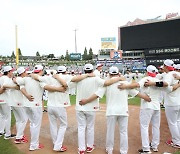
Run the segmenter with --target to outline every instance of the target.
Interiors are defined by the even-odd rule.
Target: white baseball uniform
[[[99,89],[95,94],[100,97],[102,98],[105,93],[106,97],[106,101],[107,105],[106,111],[107,121],[107,125],[106,144],[106,149],[108,152],[112,152],[113,151],[114,141],[114,134],[116,123],[117,121],[118,123],[120,135],[120,153],[123,154],[127,154],[128,150],[128,106],[128,96],[129,94],[134,97],[135,96],[138,94],[138,91],[133,89],[134,90],[126,90],[128,89],[122,90],[118,89],[117,86],[122,83],[129,84],[127,81],[120,81],[118,82],[113,84],[107,87],[99,88]]]
[[[91,147],[92,148],[94,144],[94,131],[95,115],[95,111],[98,111],[99,109],[99,100],[97,99],[83,106],[79,105],[79,101],[82,99],[90,97],[93,94],[97,91],[98,87],[103,86],[105,81],[99,77],[90,77],[81,81],[76,84],[76,88],[77,92],[76,97],[76,113],[78,124],[78,141],[79,151],[86,151],[85,138],[87,139],[87,147]],[[87,132],[87,133],[84,132],[88,131]],[[87,134],[86,136],[84,135]]]
[[[1,94],[0,95],[0,133],[3,134],[5,133],[5,136],[10,136],[11,134],[11,109],[9,105],[8,104],[7,97],[8,99],[8,92],[6,91]],[[3,86],[4,84],[4,82],[7,77],[8,76],[1,76],[0,79],[0,86]]]
[[[24,104],[27,116],[30,121],[30,125],[31,139],[30,146],[29,150],[34,150],[39,148],[39,140],[40,130],[42,118],[42,104],[43,88],[41,87],[39,82],[35,80],[30,77],[19,78],[17,81],[17,82],[20,86],[20,88],[25,88],[28,94],[32,95],[34,98],[34,100],[33,101],[29,101],[26,97],[24,100]]]
[[[146,77],[145,77],[138,82],[140,86],[140,90],[141,92],[146,94],[151,98],[151,102],[147,102],[141,98],[140,120],[141,136],[142,145],[142,149],[145,151],[150,151],[149,132],[149,126],[151,122],[152,124],[152,139],[151,144],[152,148],[158,148],[158,147],[160,140],[160,108],[159,95],[161,94],[161,90],[163,89],[154,86],[146,87],[144,85],[147,80],[154,82],[158,82],[159,81],[157,78],[148,76]]]
[[[47,104],[48,114],[50,125],[50,131],[52,139],[54,146],[53,150],[58,151],[59,151],[62,146],[64,138],[64,136],[67,126],[67,115],[65,107],[71,106],[70,105],[69,93],[68,90],[64,93],[60,92],[54,92],[48,91],[48,102]],[[57,86],[61,86],[61,84],[54,78],[50,76],[46,76],[44,77],[39,77],[39,79],[42,83],[44,87],[46,85]],[[61,74],[63,75],[58,75],[69,84],[69,81],[70,83],[72,77],[69,75],[65,75]],[[58,128],[58,124],[57,122],[59,119],[60,123],[59,130]]]
[[[27,121],[27,119],[28,121],[27,116],[25,112],[23,99],[23,95],[20,90],[12,89],[7,89],[8,95],[7,102],[8,100],[8,105],[11,106],[12,109],[16,120],[16,131],[17,131],[16,135],[16,139],[22,139],[24,135],[24,130],[26,126]],[[16,86],[17,85],[13,82],[12,78],[6,77],[6,79],[4,83],[4,85],[12,86]]]
[[[164,99],[165,111],[168,123],[169,128],[171,133],[173,143],[180,146],[180,94],[180,88],[178,88],[178,89],[172,92],[168,93],[166,91]],[[171,71],[172,72],[168,72],[164,77],[163,81],[167,82],[170,87],[178,82],[173,76],[175,73],[179,75],[180,75],[180,73],[179,72]]]

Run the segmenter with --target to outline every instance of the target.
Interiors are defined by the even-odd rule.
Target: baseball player
[[[126,72],[127,73],[123,76],[127,79],[125,80],[129,82],[132,83],[134,75],[131,71],[127,69]]]
[[[77,81],[76,79],[79,78],[76,76],[74,77],[73,77],[71,81],[73,82],[77,82],[76,85],[76,92],[77,90],[76,99],[76,114],[78,125],[78,147],[79,145],[78,152],[80,154],[85,154],[85,151],[89,152],[89,153],[93,151],[94,149],[94,131],[95,115],[95,111],[98,111],[99,109],[99,101],[97,100],[95,100],[88,104],[83,106],[80,105],[79,102],[82,98],[86,98],[90,96],[97,91],[98,87],[103,86],[105,81],[99,77],[94,77],[86,78],[78,82]],[[88,74],[93,72],[93,65],[91,64],[86,64],[84,67],[85,76],[86,74],[88,77]],[[85,138],[87,139],[87,147],[86,145]]]
[[[8,77],[5,81],[3,87],[7,90],[8,94],[8,105],[12,107],[11,108],[13,111],[15,117],[16,123],[16,129],[17,133],[16,134],[16,138],[14,142],[17,144],[23,143],[27,143],[28,141],[26,137],[24,135],[24,130],[26,126],[27,121],[27,117],[24,108],[23,95],[19,89],[19,86],[13,80],[12,75],[11,73],[7,75]],[[26,70],[22,67],[20,69],[19,67],[17,71],[18,75],[25,73]]]
[[[29,77],[26,77],[16,80],[17,84],[20,85],[20,88],[25,97],[24,104],[27,116],[30,121],[30,128],[31,138],[29,150],[32,151],[43,148],[43,145],[39,144],[39,137],[41,124],[42,118],[42,104],[43,88],[41,87],[39,82],[28,76]],[[34,68],[33,72],[41,76],[43,73],[43,66],[39,65],[36,65]]]
[[[103,65],[104,64],[97,64],[96,68],[93,73],[95,74],[95,76],[101,77],[101,73]]]
[[[41,84],[45,84],[43,86],[45,90],[48,90],[48,102],[47,104],[48,114],[50,125],[50,131],[52,139],[54,146],[53,150],[59,152],[63,152],[67,150],[67,149],[63,144],[64,136],[67,126],[67,118],[66,107],[70,106],[69,92],[65,90],[67,89],[67,83],[69,83],[71,79],[71,77],[72,76],[64,74],[66,73],[66,67],[64,66],[59,66],[57,69],[57,75],[54,75],[54,77],[50,76],[38,77],[38,80],[42,82]],[[58,129],[58,126],[57,121],[60,121],[60,125]]]
[[[180,123],[179,125],[180,117],[180,97],[179,92],[180,94],[180,88],[178,87],[177,89],[171,92],[166,91],[165,94],[164,99],[165,111],[168,124],[172,138],[172,140],[167,140],[166,143],[176,148],[180,148]],[[178,81],[179,82],[174,76],[174,74],[176,74],[180,77],[180,73],[174,71],[174,63],[172,60],[168,59],[167,58],[164,62],[164,70],[166,73],[166,74],[161,82],[155,82],[147,84],[153,86],[162,87],[173,86],[178,85]]]
[[[8,91],[5,90],[5,88],[3,88],[3,86],[6,80],[10,77],[12,77],[13,74],[12,73],[13,70],[11,66],[5,66],[3,69],[3,76],[0,77],[0,136],[4,135],[4,139],[8,139],[13,138],[17,135],[13,134],[11,134],[11,109],[9,105],[8,104]]]
[[[90,97],[86,99],[82,99],[80,102],[81,106],[82,105],[86,104],[99,97],[101,97],[102,98],[105,93],[106,95],[106,99],[107,107],[106,111],[107,121],[107,125],[106,144],[106,151],[108,154],[112,154],[113,153],[114,139],[114,134],[116,122],[118,122],[120,134],[120,153],[123,154],[127,154],[128,150],[128,130],[127,132],[128,124],[128,95],[136,96],[137,95],[144,98],[145,99],[150,101],[150,99],[147,95],[143,95],[141,94],[136,90],[120,90],[117,88],[119,84],[124,83],[128,84],[128,82],[126,81],[118,81],[120,82],[113,83],[113,84],[106,87],[102,87]],[[110,78],[115,78],[115,79],[119,77],[119,71],[117,67],[112,66],[109,70]]]

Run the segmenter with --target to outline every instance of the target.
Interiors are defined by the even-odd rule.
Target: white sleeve
[[[173,79],[172,75],[170,74],[166,74],[163,79],[163,81],[168,83],[168,86],[172,85]]]
[[[103,87],[105,82],[106,81],[100,78],[101,77],[96,77],[96,81],[97,81],[99,87]]]
[[[16,80],[17,84],[20,86],[24,85],[25,83],[25,79],[23,78],[17,77]]]
[[[132,89],[130,91],[129,89],[129,94],[133,97],[134,97],[140,92],[138,90]]]
[[[97,91],[94,93],[101,98],[103,97],[106,91],[106,87],[99,87]]]
[[[147,79],[145,78],[142,79],[138,82],[140,87],[140,89],[144,87],[144,84]]]

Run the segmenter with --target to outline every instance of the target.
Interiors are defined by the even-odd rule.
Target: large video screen
[[[168,47],[179,46],[180,44],[180,19],[173,19],[175,20],[170,20],[166,21],[158,22],[147,24],[132,26],[126,27],[122,27],[120,28],[121,42],[120,40],[122,50],[142,50],[152,48],[157,48]]]

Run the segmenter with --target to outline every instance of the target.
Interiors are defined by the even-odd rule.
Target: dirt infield
[[[141,148],[140,130],[139,123],[139,107],[135,106],[129,106],[129,114],[130,112],[129,121],[129,149],[128,154],[136,154],[138,149]],[[40,143],[41,143],[45,146],[44,149],[38,150],[31,152],[28,150],[29,146],[29,143],[23,144],[16,144],[17,148],[26,153],[27,154],[58,154],[52,150],[53,146],[50,134],[49,127],[48,114],[44,112],[43,118],[40,136]],[[64,144],[69,149],[63,154],[77,154],[77,150],[78,146],[77,141],[77,125],[75,113],[75,107],[74,105],[68,108],[67,107],[68,121],[68,127],[65,135]],[[106,106],[101,104],[101,110],[97,112],[96,116],[95,133],[95,143],[96,149],[91,153],[94,154],[105,154],[105,150],[106,128],[106,123],[105,112]],[[170,135],[164,111],[162,111],[161,114],[161,136],[159,148],[159,152],[156,154],[161,154],[165,152],[173,153],[174,152],[178,150],[165,144],[165,141],[170,138]],[[113,154],[119,154],[119,131],[117,127],[116,126],[115,135],[115,142]],[[25,133],[28,138],[30,138],[29,127],[29,123],[26,128]]]

